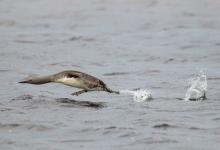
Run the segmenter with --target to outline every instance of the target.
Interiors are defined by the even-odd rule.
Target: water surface
[[[219,16],[220,2],[216,0],[188,0],[184,1],[178,0],[174,1],[166,0],[113,0],[109,1],[99,0],[60,0],[21,0],[17,1],[1,0],[0,11],[0,80],[1,84],[0,89],[0,149],[20,149],[24,150],[35,149],[59,150],[86,149],[94,150],[101,149],[116,149],[120,150],[139,149],[162,149],[172,150],[181,149],[204,150],[208,149],[217,150],[220,146],[220,106],[219,97],[220,71],[219,67],[220,61],[220,23]],[[117,95],[101,92],[85,94],[79,97],[73,97],[69,94],[76,89],[57,84],[38,85],[40,86],[18,84],[18,82],[31,75],[45,75],[55,73],[64,70],[78,70],[89,73],[98,77],[107,83],[111,88],[120,90],[125,89],[148,88],[152,93],[154,100],[146,103],[138,103],[133,101],[133,97],[129,95]],[[204,101],[191,102],[181,101],[175,98],[184,98],[187,88],[187,80],[196,74],[201,69],[206,71],[208,79],[208,89],[207,96],[208,100]],[[89,101],[105,105],[99,109],[64,103],[56,100],[64,98],[73,99],[79,101]]]

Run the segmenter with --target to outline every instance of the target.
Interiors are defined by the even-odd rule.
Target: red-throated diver
[[[111,93],[119,94],[119,92],[118,91],[114,91],[107,87],[105,83],[99,79],[88,74],[77,71],[63,71],[56,74],[51,75],[47,76],[38,77],[34,77],[24,81],[18,82],[20,83],[39,84],[44,84],[52,82],[58,83],[62,83],[62,84],[78,88],[83,89],[83,90],[73,93],[72,94],[72,95],[76,95],[78,96],[80,94],[92,91],[103,91]]]

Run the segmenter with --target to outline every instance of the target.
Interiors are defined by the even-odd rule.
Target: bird
[[[84,93],[94,91],[106,91],[104,92],[119,94],[119,91],[115,91],[110,89],[103,81],[93,76],[79,71],[67,70],[54,74],[45,76],[33,77],[30,78],[26,80],[18,82],[21,83],[34,84],[39,85],[53,82],[54,83],[60,83],[69,86],[77,88],[82,90],[73,93],[70,95],[77,96]]]

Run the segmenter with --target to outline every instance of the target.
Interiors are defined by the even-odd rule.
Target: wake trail
[[[123,94],[128,94],[133,96],[133,100],[137,102],[141,102],[148,101],[153,99],[152,96],[152,94],[149,90],[145,89],[140,89],[138,90],[120,90],[119,92]]]
[[[197,76],[193,78],[188,81],[189,86],[185,95],[185,99],[186,101],[191,100],[195,100],[193,101],[200,100],[204,100],[206,99],[207,87],[208,86],[207,83],[207,77],[204,71],[200,71],[200,72]]]

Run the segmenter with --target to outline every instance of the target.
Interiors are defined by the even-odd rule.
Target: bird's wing
[[[101,87],[105,87],[105,83],[99,79],[90,75],[84,73],[78,72],[73,73],[78,76],[77,77],[81,79],[83,82],[87,84],[89,88]]]
[[[92,89],[93,88],[100,87],[104,87],[106,86],[104,82],[97,78],[88,74],[76,71],[65,71],[61,72],[57,74],[54,75],[58,78],[66,77],[69,78],[76,78],[76,79],[78,78],[79,79],[87,85],[88,85],[88,87]]]

